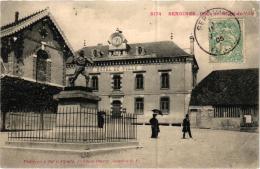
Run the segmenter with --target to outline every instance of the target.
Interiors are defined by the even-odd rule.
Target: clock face
[[[122,44],[122,40],[123,41],[121,36],[116,36],[112,38],[112,43],[114,46],[118,46]]]

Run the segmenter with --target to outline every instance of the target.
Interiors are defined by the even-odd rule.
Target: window
[[[135,84],[135,88],[138,89],[144,89],[144,81],[143,74],[138,74],[136,75]]]
[[[169,97],[161,97],[160,102],[160,110],[164,113],[168,114],[170,110],[170,104]]]
[[[44,81],[49,81],[48,76],[50,72],[50,66],[47,61],[48,57],[48,56],[47,52],[43,50],[39,50],[37,53],[36,66],[36,81],[41,81],[46,82]]]
[[[138,54],[141,55],[143,51],[143,48],[142,47],[138,47]]]
[[[169,73],[162,73],[161,76],[161,88],[164,89],[168,89],[169,87]]]
[[[93,90],[96,90],[97,92],[98,88],[98,76],[92,76],[91,82],[92,80],[92,86]]]
[[[120,90],[121,88],[121,79],[120,75],[114,75],[113,78],[113,89],[116,90]]]
[[[95,48],[92,52],[92,54],[94,57],[98,57],[98,52]]]
[[[135,113],[138,114],[143,114],[144,110],[144,99],[142,98],[135,98]]]

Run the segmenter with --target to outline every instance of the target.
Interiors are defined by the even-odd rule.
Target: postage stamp
[[[205,52],[210,55],[210,62],[220,63],[225,62],[243,62],[243,48],[241,28],[240,22],[232,12],[223,8],[212,8],[202,13],[197,20],[195,25],[194,30],[195,39],[199,47]]]
[[[212,63],[217,62],[234,62],[241,63],[244,61],[243,48],[244,44],[243,43],[243,33],[241,33],[240,39],[238,43],[235,48],[231,51],[232,45],[236,40],[237,35],[238,35],[240,30],[236,26],[237,23],[235,22],[231,19],[211,19],[209,22],[209,46],[210,52],[218,54],[214,56],[211,55],[208,61]],[[243,20],[239,20],[239,25],[243,25]],[[241,27],[241,32],[243,32],[242,26]],[[226,53],[224,52],[229,52],[223,55],[222,54],[222,53]],[[219,36],[219,32],[221,32],[221,36]]]

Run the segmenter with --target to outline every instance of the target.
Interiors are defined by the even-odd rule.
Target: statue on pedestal
[[[92,60],[85,57],[84,56],[84,52],[82,49],[79,53],[79,56],[75,58],[74,59],[72,63],[76,64],[75,65],[75,71],[73,75],[69,78],[69,86],[71,87],[75,86],[75,81],[78,77],[80,74],[84,76],[86,80],[86,87],[88,87],[89,77],[88,73],[85,70],[85,68],[88,62],[90,62],[92,65],[93,61]]]

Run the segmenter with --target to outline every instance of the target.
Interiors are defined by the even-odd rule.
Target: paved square
[[[137,168],[150,167],[154,168],[158,167],[177,168],[179,167],[188,168],[257,168],[259,164],[258,143],[258,133],[252,133],[229,131],[198,129],[192,129],[193,139],[181,139],[182,135],[180,127],[161,126],[161,132],[158,139],[151,139],[150,136],[151,133],[150,126],[138,126],[138,136],[140,143],[144,148],[109,153],[85,158],[74,155],[63,154],[37,153],[19,151],[15,152],[0,152],[5,155],[1,157],[1,163],[2,167],[54,167],[106,167],[133,167]],[[49,163],[46,165],[26,162],[25,160],[57,160],[62,161],[59,163]]]

